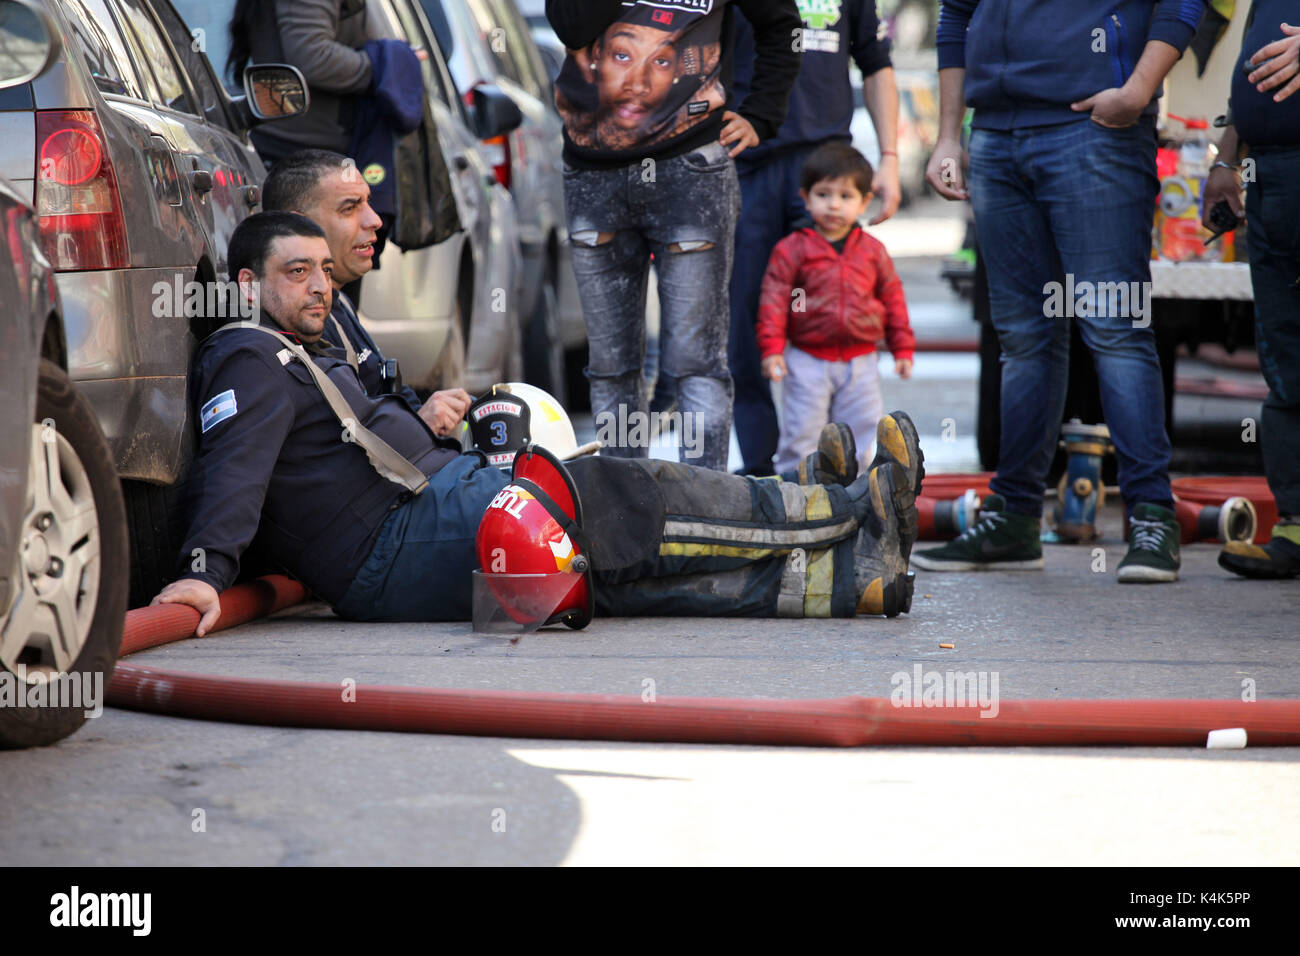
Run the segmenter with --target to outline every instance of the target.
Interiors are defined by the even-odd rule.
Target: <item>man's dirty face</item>
[[[671,90],[677,69],[678,56],[670,33],[643,25],[617,24],[603,37],[597,61],[597,84],[602,113],[615,125],[627,130],[642,128],[648,124]]]
[[[296,210],[316,222],[325,233],[334,261],[334,283],[340,287],[368,273],[373,266],[375,244],[382,221],[369,204],[370,188],[353,165],[349,165],[322,178],[313,194],[311,207]]]

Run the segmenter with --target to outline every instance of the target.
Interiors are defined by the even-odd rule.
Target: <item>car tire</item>
[[[568,407],[565,363],[566,357],[561,337],[558,295],[553,281],[547,277],[537,297],[537,303],[525,331],[523,345],[524,380],[529,383],[551,394],[562,407]]]
[[[178,520],[181,509],[181,485],[163,486],[135,480],[122,480],[121,485],[126,512],[130,544],[130,574],[129,607],[136,608],[146,606],[154,596],[176,577],[177,557],[182,541]]]
[[[92,408],[59,366],[42,359],[29,474],[32,480],[22,530],[17,599],[0,623],[0,646],[12,648],[0,657],[0,676],[30,701],[31,676],[38,673],[47,679],[47,696],[57,687],[59,700],[68,706],[0,706],[0,748],[50,745],[76,731],[103,702],[103,693],[119,654],[127,604],[128,540],[123,500],[111,454]],[[14,648],[10,628],[26,630],[29,636],[21,648]],[[26,563],[37,547],[43,571],[34,573]],[[48,685],[48,678],[69,675],[77,685]]]

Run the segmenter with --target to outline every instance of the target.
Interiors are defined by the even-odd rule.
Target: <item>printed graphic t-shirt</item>
[[[583,50],[570,50],[556,83],[556,104],[564,120],[568,156],[577,166],[594,167],[618,165],[650,156],[669,156],[694,148],[709,137],[689,135],[711,130],[715,139],[728,94],[724,86],[721,39],[727,0],[645,0],[623,3],[623,14]]]

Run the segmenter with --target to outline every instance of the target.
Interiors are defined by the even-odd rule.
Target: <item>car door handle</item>
[[[251,208],[260,204],[260,186],[256,185],[249,185],[242,188],[246,205]]]
[[[213,189],[214,183],[213,177],[211,171],[200,169],[196,169],[190,173],[190,179],[194,192],[198,194],[203,194],[209,192]]]
[[[464,154],[459,154],[454,157],[453,163],[459,171],[463,171],[469,168],[470,162]]]

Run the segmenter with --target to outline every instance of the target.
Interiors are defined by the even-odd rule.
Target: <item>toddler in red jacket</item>
[[[910,325],[902,285],[882,244],[857,226],[872,197],[872,167],[849,143],[826,143],[811,154],[803,169],[801,193],[814,224],[790,234],[774,248],[763,281],[756,332],[765,377],[783,383],[780,440],[775,465],[777,473],[794,469],[817,445],[821,428],[830,421],[847,423],[855,436],[861,468],[870,460],[878,420],[884,414],[875,349],[883,339],[894,356],[896,374],[905,379],[911,374],[915,341]]]

